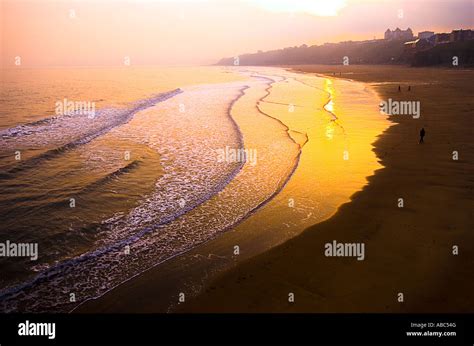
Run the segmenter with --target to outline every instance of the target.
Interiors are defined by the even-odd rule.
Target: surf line
[[[83,137],[53,149],[51,149],[41,154],[24,161],[23,161],[4,173],[1,178],[8,178],[11,174],[27,170],[32,168],[36,168],[38,164],[45,160],[58,156],[67,151],[88,143],[94,139],[105,134],[118,126],[128,123],[134,116],[138,112],[167,100],[183,92],[183,90],[179,88],[170,91],[158,94],[148,99],[135,102],[135,106],[128,109],[126,111],[121,117],[116,117],[117,120],[87,134]]]
[[[303,133],[299,131],[290,129],[288,126],[279,119],[272,116],[264,112],[260,107],[260,102],[270,102],[264,100],[270,95],[270,91],[272,88],[274,83],[278,82],[270,78],[261,76],[253,75],[259,78],[265,79],[270,82],[267,84],[267,88],[265,88],[266,95],[262,96],[258,101],[256,105],[258,112],[278,122],[285,128],[288,138],[293,142],[299,147],[300,151],[309,140],[307,133]],[[300,144],[295,141],[290,135],[290,131],[297,133],[305,137],[304,143]],[[283,78],[283,82],[287,80],[287,78],[282,76],[277,76]]]
[[[202,204],[227,186],[241,170],[245,163],[244,160],[232,173],[220,181],[212,191],[195,204],[181,210],[158,223],[151,226],[146,227],[137,233],[114,243],[80,255],[76,257],[59,262],[27,281],[14,286],[8,287],[0,290],[0,302],[5,304],[9,300],[16,300],[17,296],[23,291],[33,288],[35,284],[49,281],[53,278],[59,276],[69,269],[88,261],[114,251],[120,251],[123,247],[133,244],[147,234],[153,232],[158,228],[171,222]],[[71,312],[86,302],[100,297],[122,284],[134,278],[148,270],[172,258],[187,252],[193,248],[191,248],[180,253],[176,254],[137,273],[100,293],[89,297],[80,302],[69,311],[63,309],[59,310],[51,306],[49,311],[63,311]],[[245,93],[249,86],[245,85],[239,89],[239,93],[229,104],[226,111],[227,115],[232,122],[235,129],[238,135],[240,148],[244,147],[243,135],[238,125],[233,118],[231,112],[234,105]]]
[[[196,247],[204,244],[216,238],[220,235],[234,228],[257,212],[261,208],[267,204],[284,189],[294,174],[299,164],[302,153],[300,149],[299,151],[292,169],[286,177],[283,182],[279,183],[278,188],[269,196],[263,201],[250,210],[238,220],[222,229],[210,238],[202,242],[184,250],[158,262],[127,278],[114,286],[107,289],[103,292],[96,296],[87,298],[83,301],[80,302],[68,312],[71,313],[78,309],[81,306],[89,301],[95,300],[103,296],[109,292],[125,283],[162,264],[172,259],[187,253]],[[233,116],[231,114],[232,107],[237,100],[246,93],[244,91],[250,87],[246,86],[240,89],[240,94],[229,106],[229,116]],[[257,110],[265,116],[267,116],[279,122],[286,127],[279,119],[276,119],[260,111],[257,106]],[[288,134],[290,140],[294,141]],[[236,125],[238,129],[237,122]],[[295,142],[295,144],[299,144]]]
[[[333,96],[331,92],[326,90],[307,83],[297,78],[292,78],[296,81],[306,86],[322,91],[328,95],[327,102],[323,105],[323,109],[328,113],[329,113],[332,119],[330,120],[333,122],[339,127],[340,127],[342,131],[345,138],[346,138],[346,132],[344,127],[340,124],[338,116],[332,111],[329,110],[328,107],[331,103],[333,100]],[[318,78],[322,78],[329,79],[326,77],[322,76],[318,74],[316,74]]]
[[[229,175],[216,185],[217,189],[204,197],[202,200],[189,208],[175,215],[176,217],[147,228],[137,235],[132,236],[133,240],[129,243],[125,244],[120,244],[119,246],[129,245],[156,229],[169,223],[204,203],[225,188],[235,177],[240,172],[247,161],[246,162],[245,156],[239,166]],[[207,240],[164,259],[156,263],[121,281],[117,284],[109,288],[95,296],[89,297],[80,302],[70,310],[67,312],[72,313],[81,306],[89,301],[95,300],[103,296],[114,289],[165,262],[189,252],[197,246],[201,245],[215,238],[214,237]],[[234,105],[241,97],[245,95],[245,91],[251,87],[247,85],[245,85],[239,89],[239,93],[228,105],[226,113],[235,128],[239,138],[239,146],[242,150],[244,146],[243,135],[237,123],[232,116],[232,110]],[[238,222],[222,230],[222,233],[230,229],[241,221],[236,221]],[[257,208],[266,203],[266,200],[260,205]],[[272,198],[276,193],[270,197]]]
[[[309,140],[306,134],[306,142],[300,145],[292,139],[288,132],[289,128],[280,120],[269,115],[260,110],[257,103],[256,107],[258,112],[278,122],[287,129],[287,135],[300,149],[291,170],[284,180],[274,192],[256,206],[250,210],[238,220],[224,228],[212,237],[204,242],[195,246],[199,246],[211,241],[216,238],[221,234],[233,229],[256,213],[256,212],[269,203],[284,189],[291,179],[299,165],[302,153],[302,148]],[[257,101],[261,101],[270,94],[271,84],[276,82],[269,78],[262,77],[271,82],[265,90],[268,93]],[[186,253],[193,249],[191,248],[173,256],[170,258],[154,265],[150,269],[155,267],[162,263]],[[168,312],[172,312],[176,305],[170,302],[168,308]],[[204,286],[200,286],[197,292],[193,292],[193,296],[198,295]],[[75,308],[70,312],[74,312]],[[139,275],[138,273],[135,277]]]

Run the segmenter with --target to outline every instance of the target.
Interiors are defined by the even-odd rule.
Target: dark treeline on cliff
[[[290,65],[313,64],[343,64],[345,56],[350,64],[410,64],[414,66],[425,66],[441,64],[452,64],[453,55],[459,57],[459,65],[465,65],[474,66],[474,41],[456,42],[448,43],[430,48],[423,51],[408,51],[403,40],[372,40],[356,42],[352,41],[316,46],[308,46],[290,47],[282,49],[241,55],[238,58],[238,65]],[[217,65],[234,65],[235,57],[221,59]]]
[[[411,59],[411,65],[416,66],[448,65],[451,65],[453,61],[453,57],[457,57],[459,61],[459,65],[466,66],[474,66],[474,39],[469,41],[459,42],[454,42],[440,45],[415,53]]]

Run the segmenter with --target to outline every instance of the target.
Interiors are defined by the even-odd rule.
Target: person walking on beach
[[[408,89],[408,91],[411,91],[411,86],[409,84]]]
[[[420,139],[419,143],[421,144],[425,142],[424,141],[425,131],[423,127],[420,131]]]
[[[398,92],[401,92],[401,86],[399,84],[398,88]]]

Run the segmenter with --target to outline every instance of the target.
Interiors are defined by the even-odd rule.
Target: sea
[[[378,99],[364,86],[313,75],[305,75],[278,68],[204,66],[200,67],[132,67],[22,68],[1,70],[0,115],[0,244],[36,244],[38,251],[38,258],[0,255],[0,312],[67,312],[82,302],[95,298],[147,270],[213,239],[252,218],[257,222],[256,231],[268,227],[286,232],[292,227],[301,229],[330,217],[354,192],[363,187],[367,177],[380,167],[370,145],[388,125],[377,112]],[[285,188],[289,190],[279,205],[271,205]],[[338,89],[350,93],[350,98],[341,98]]]

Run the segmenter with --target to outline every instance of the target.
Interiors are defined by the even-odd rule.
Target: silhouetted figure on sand
[[[420,131],[420,139],[419,143],[422,144],[420,143],[424,143],[424,141],[425,131],[423,127]]]
[[[411,91],[411,86],[408,86],[408,91]]]
[[[398,92],[401,92],[401,86],[399,84],[398,88]]]

